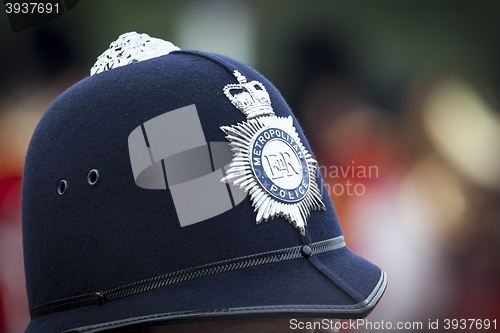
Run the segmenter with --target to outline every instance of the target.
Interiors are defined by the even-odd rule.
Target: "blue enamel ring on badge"
[[[309,170],[306,159],[302,150],[295,140],[285,131],[279,128],[266,128],[256,135],[251,145],[250,155],[251,165],[256,178],[260,184],[270,195],[279,200],[290,203],[296,202],[301,200],[306,196],[310,182]]]

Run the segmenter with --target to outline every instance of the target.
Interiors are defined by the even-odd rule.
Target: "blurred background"
[[[31,135],[40,117],[56,97],[73,84],[87,76],[97,57],[122,33],[132,31],[171,41],[179,47],[221,53],[251,65],[262,73],[280,89],[302,125],[320,165],[327,188],[335,206],[349,247],[386,270],[390,282],[385,295],[368,319],[372,321],[422,321],[426,327],[429,320],[452,318],[496,319],[500,326],[500,82],[500,1],[293,1],[289,0],[259,1],[188,0],[168,1],[87,0],[80,2],[65,15],[39,26],[13,33],[6,14],[0,14],[0,333],[23,332],[29,320],[23,273],[20,200],[24,158]]]

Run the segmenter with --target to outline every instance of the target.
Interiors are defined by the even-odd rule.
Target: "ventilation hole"
[[[88,173],[87,180],[90,186],[95,186],[99,178],[99,174],[98,170],[94,169],[93,169]]]
[[[65,180],[60,180],[59,184],[58,182],[57,191],[60,196],[64,195],[66,191],[68,186],[67,185],[67,181]]]

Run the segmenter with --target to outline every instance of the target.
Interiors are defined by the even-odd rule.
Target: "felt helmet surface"
[[[387,282],[385,272],[351,252],[345,244],[340,226],[308,143],[298,123],[280,93],[267,79],[250,67],[224,56],[175,48],[152,38],[128,48],[124,45],[143,35],[126,34],[103,55],[92,69],[92,75],[75,84],[54,101],[40,121],[33,135],[26,158],[22,194],[23,232],[26,277],[31,319],[27,332],[90,332],[213,318],[294,317],[362,318],[372,310],[384,292]]]

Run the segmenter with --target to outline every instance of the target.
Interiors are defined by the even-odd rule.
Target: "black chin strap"
[[[30,308],[30,314],[32,319],[38,317],[77,308],[94,305],[99,305],[154,289],[202,277],[236,270],[268,264],[275,263],[313,256],[343,248],[345,244],[343,236],[314,243],[251,255],[220,261],[177,271],[128,284],[108,290],[84,294],[53,301]]]

